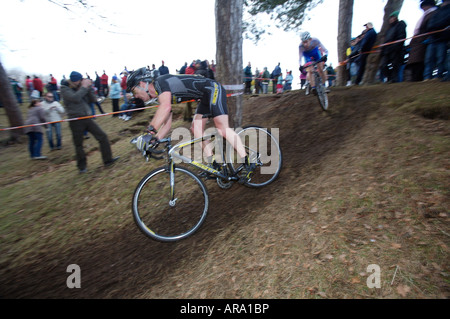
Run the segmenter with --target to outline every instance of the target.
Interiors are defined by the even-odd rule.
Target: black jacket
[[[366,32],[363,39],[361,43],[361,51],[364,52],[362,53],[371,51],[371,50],[375,43],[377,38],[377,32],[372,28]]]
[[[450,26],[450,5],[441,6],[434,13],[431,19],[427,22],[426,29],[427,32],[436,31],[442,30]],[[445,30],[445,31],[433,34],[430,38],[431,42],[435,42],[450,41],[450,29]]]
[[[384,43],[388,43],[403,39],[406,39],[406,23],[403,21],[398,21],[393,23],[387,31],[385,35],[385,39]],[[404,41],[392,44],[382,47],[382,55],[388,55],[393,53],[397,53],[402,51],[404,46]]]

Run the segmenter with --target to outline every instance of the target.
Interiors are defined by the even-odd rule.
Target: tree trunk
[[[24,124],[21,112],[17,104],[17,101],[12,89],[11,84],[1,62],[0,63],[0,101],[4,109],[9,120],[10,127],[20,126]],[[23,129],[18,129],[14,130],[10,130],[10,141],[16,141],[19,136],[23,134]]]
[[[354,0],[340,0],[339,5],[339,11],[338,34],[337,40],[338,46],[338,55],[339,61],[345,61],[347,57],[346,53],[347,49],[350,45],[352,27],[353,11]],[[340,65],[337,70],[337,86],[345,86],[347,82],[347,73],[345,65]]]
[[[404,0],[388,0],[388,1],[384,9],[384,15],[382,28],[378,34],[376,44],[375,42],[375,47],[383,43],[384,43],[384,38],[385,34],[389,27],[389,17],[392,12],[401,10]],[[373,84],[377,82],[376,76],[379,68],[380,58],[380,53],[371,53],[368,57],[366,69],[363,80],[364,83],[369,84]],[[378,48],[374,50],[379,50]]]
[[[243,70],[243,60],[242,53],[243,39],[242,35],[243,31],[242,25],[243,7],[243,0],[216,0],[215,8],[216,26],[216,78],[221,84],[226,86],[237,85],[242,85],[243,81],[242,68]],[[234,97],[229,97],[227,101],[230,123],[230,127],[237,128],[242,125],[242,94]]]

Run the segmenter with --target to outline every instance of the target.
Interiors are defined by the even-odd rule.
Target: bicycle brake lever
[[[156,156],[151,154],[153,153],[149,153],[147,157],[148,159],[151,158],[158,160],[161,160],[165,158],[162,156]]]
[[[164,158],[163,156],[155,156],[155,154],[163,154],[164,152],[164,150],[156,150],[156,147],[160,144],[156,144],[155,146],[147,150],[146,153],[148,158],[153,158],[157,160],[160,160]]]

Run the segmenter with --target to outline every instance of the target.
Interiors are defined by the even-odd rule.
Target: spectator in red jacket
[[[195,61],[193,61],[192,64],[187,67],[185,71],[185,74],[194,74],[196,69],[195,66]]]
[[[33,81],[30,76],[26,76],[26,88],[28,95],[28,96],[31,102],[31,95],[34,89]]]
[[[40,94],[39,98],[40,97],[43,95],[43,85],[42,81],[38,76],[34,76],[33,83],[34,89],[38,91]]]
[[[100,96],[108,96],[109,91],[108,86],[108,79],[109,79],[105,72],[106,71],[103,71],[103,75],[101,77],[101,83]]]

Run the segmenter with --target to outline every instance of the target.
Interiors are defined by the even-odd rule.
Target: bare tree
[[[243,0],[216,0],[215,8],[216,26],[216,77],[219,82],[225,85],[241,85],[243,82],[242,67],[243,69],[243,58],[242,54],[243,36],[242,20],[243,10]],[[228,98],[228,106],[230,122],[230,126],[236,128],[241,126],[242,122],[242,94],[234,97]]]
[[[1,62],[0,60],[0,101],[2,105],[6,112],[11,127],[21,126],[24,122],[23,121],[22,114],[17,104],[17,101],[12,90],[10,82]],[[18,139],[19,136],[23,134],[23,129],[16,129],[14,130],[10,130],[10,140],[14,142]]]
[[[382,28],[378,34],[377,40],[375,46],[379,45],[384,43],[384,38],[385,34],[389,27],[389,15],[395,11],[400,11],[402,7],[404,0],[388,0],[388,1],[384,9],[384,15]],[[363,82],[368,84],[372,84],[376,82],[376,76],[378,69],[380,61],[380,53],[374,53],[369,55],[368,59],[367,66],[364,77]]]
[[[339,61],[344,61],[347,59],[346,54],[347,49],[349,45],[351,38],[351,34],[353,14],[353,10],[354,0],[340,0],[339,5],[339,11],[338,34],[337,40],[338,48],[338,55]],[[337,86],[344,86],[347,80],[346,73],[346,66],[339,66],[337,72]]]

